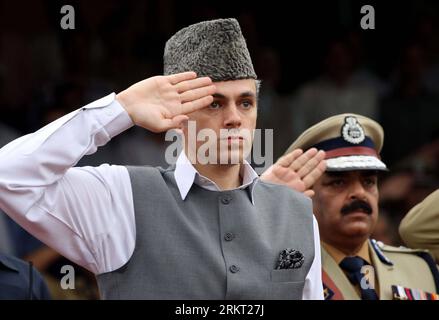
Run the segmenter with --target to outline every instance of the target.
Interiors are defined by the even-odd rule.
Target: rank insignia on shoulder
[[[439,295],[434,293],[430,293],[417,289],[411,289],[396,285],[392,285],[391,288],[392,288],[392,292],[393,300],[439,300]]]
[[[375,239],[371,239],[370,241],[374,250],[376,253],[381,262],[389,266],[393,266],[394,265],[392,261],[385,256],[380,247],[378,243]]]

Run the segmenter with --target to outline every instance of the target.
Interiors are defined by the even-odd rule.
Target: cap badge
[[[345,118],[345,122],[342,128],[342,136],[344,140],[350,143],[354,144],[358,144],[364,141],[365,137],[364,130],[359,123],[356,117],[350,116],[349,116]]]

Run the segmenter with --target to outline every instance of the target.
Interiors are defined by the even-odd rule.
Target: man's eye
[[[216,109],[220,108],[220,104],[217,102],[215,101],[211,103],[209,107],[211,109]]]
[[[377,182],[373,179],[365,179],[364,183],[365,183],[366,186],[374,186],[376,183]]]
[[[344,181],[340,179],[336,180],[334,180],[330,181],[329,185],[336,187],[342,186],[344,183]]]
[[[253,105],[254,104],[250,101],[244,101],[243,100],[242,105],[245,109],[248,109],[252,107]]]

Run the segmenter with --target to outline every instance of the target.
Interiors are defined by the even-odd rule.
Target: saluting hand
[[[297,149],[282,157],[261,175],[261,180],[277,184],[285,185],[310,197],[314,196],[314,191],[310,189],[315,182],[319,179],[326,169],[325,155],[325,151],[319,151],[314,148],[312,148],[304,153],[301,149]]]
[[[213,100],[212,95],[216,90],[210,78],[206,77],[198,78],[195,72],[186,72],[177,74],[165,76],[155,76],[139,82],[118,94],[116,98],[126,110],[134,123],[135,124],[157,133],[180,127],[181,123],[189,118],[187,114],[208,106]]]

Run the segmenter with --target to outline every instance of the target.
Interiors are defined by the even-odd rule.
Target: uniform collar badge
[[[380,247],[381,244],[381,246],[384,245],[380,242],[378,242],[374,239],[371,239],[370,241],[374,250],[378,257],[381,262],[389,266],[393,266],[394,265],[392,261],[388,258],[385,256]]]
[[[323,284],[323,288],[324,288],[323,292],[324,296],[324,300],[330,300],[332,299],[334,295],[334,291],[329,288],[324,282]]]

